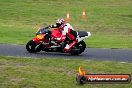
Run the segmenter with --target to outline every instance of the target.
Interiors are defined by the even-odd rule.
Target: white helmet
[[[65,23],[65,20],[63,19],[59,19],[56,21],[56,25],[60,28],[63,28]]]

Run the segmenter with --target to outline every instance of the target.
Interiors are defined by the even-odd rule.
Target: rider
[[[65,41],[66,37],[67,37],[71,40],[69,41],[73,41],[69,43],[71,44],[67,44],[64,46],[64,50],[65,52],[69,50],[70,48],[71,50],[71,47],[75,45],[77,41],[76,39],[77,35],[77,32],[75,31],[74,30],[70,24],[69,23],[65,23],[67,22],[63,19],[59,19],[57,20],[55,25],[51,25],[48,27],[55,28],[59,28],[60,29],[62,33],[61,37],[55,39],[58,41],[62,41],[61,42]]]

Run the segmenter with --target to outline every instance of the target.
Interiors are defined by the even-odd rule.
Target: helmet
[[[64,19],[58,19],[56,22],[57,27],[62,29],[64,27],[65,21]]]

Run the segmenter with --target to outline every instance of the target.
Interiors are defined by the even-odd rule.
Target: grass
[[[125,63],[106,61],[99,61],[81,60],[76,59],[72,60],[71,59],[51,58],[53,59],[47,58],[24,58],[6,57],[0,57],[0,88],[63,88],[86,88],[86,87],[91,88],[131,88],[132,86],[131,84],[90,84],[82,85],[84,86],[77,85],[75,79],[77,72],[78,67],[81,65],[85,68],[88,74],[91,73],[103,73],[122,74],[131,74],[132,76],[132,70],[131,72],[132,67],[132,63]]]
[[[92,47],[95,48],[93,47],[101,48],[99,47],[106,48],[131,48],[132,41],[130,40],[132,39],[131,36],[119,35],[93,35],[93,37],[92,35],[90,39],[85,41],[86,42],[88,47]]]
[[[131,46],[132,40],[132,1],[128,0],[76,0],[68,0],[64,2],[65,1],[59,0],[0,0],[0,35],[1,39],[0,43],[9,43],[22,44],[26,44],[28,40],[29,40],[33,37],[35,37],[35,33],[39,25],[46,25],[53,24],[57,18],[64,18],[66,17],[66,13],[69,12],[70,14],[70,22],[76,30],[81,30],[90,31],[92,34],[91,38],[87,39],[86,42],[88,46],[88,47],[119,48],[132,48],[132,44]],[[82,18],[81,20],[82,9],[85,8],[87,13],[87,19],[83,20]]]

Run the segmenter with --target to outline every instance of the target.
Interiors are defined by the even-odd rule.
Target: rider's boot
[[[71,51],[69,50],[77,43],[77,39],[76,41],[71,42],[73,43],[67,44],[66,45],[64,49],[64,53],[65,52]]]

